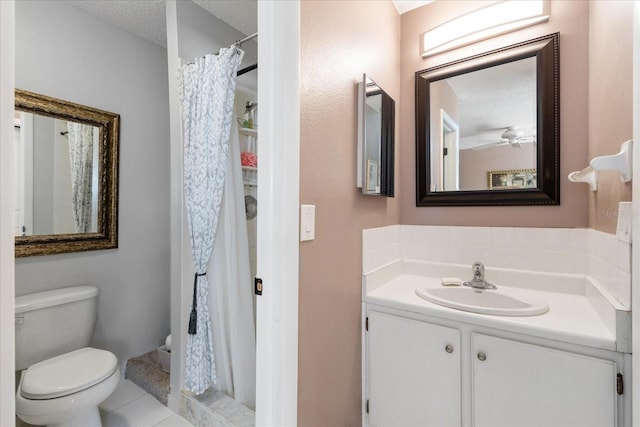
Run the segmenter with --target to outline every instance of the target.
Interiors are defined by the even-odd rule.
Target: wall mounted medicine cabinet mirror
[[[546,36],[420,71],[415,74],[416,107],[416,206],[517,205],[555,205],[560,203],[559,188],[559,33]]]
[[[385,91],[364,73],[362,82],[358,82],[358,136],[357,187],[362,189],[362,193],[366,195],[374,195],[390,197],[394,197],[394,143],[395,121],[395,102]]]
[[[14,143],[15,199],[15,255],[19,257],[105,249],[117,247],[117,238],[119,115],[113,113],[18,89],[15,93]]]

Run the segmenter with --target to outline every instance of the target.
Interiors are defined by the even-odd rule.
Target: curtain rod
[[[258,33],[257,32],[255,33],[235,42],[233,45],[237,47],[241,47],[243,43],[249,41],[258,37]],[[236,73],[236,77],[240,76],[249,72],[253,70],[257,69],[258,65],[257,62],[256,64],[250,65],[240,70]]]
[[[240,47],[245,42],[249,41],[258,37],[258,33],[257,32],[253,34],[235,42],[230,46]],[[247,67],[238,71],[237,76],[240,75],[244,74],[257,68],[257,64],[255,64]],[[193,62],[189,62],[188,65],[193,64]]]
[[[236,76],[238,77],[249,72],[258,68],[258,64],[256,63],[257,64],[253,64],[246,67],[237,71]]]
[[[258,33],[257,32],[244,38],[233,43],[233,45],[235,45],[237,47],[241,46],[243,43],[249,41],[258,37]]]

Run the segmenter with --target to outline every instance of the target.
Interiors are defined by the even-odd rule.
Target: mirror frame
[[[357,188],[361,188],[363,195],[394,197],[395,167],[395,102],[392,97],[373,80],[370,76],[365,73],[362,80],[358,84],[358,115],[356,184]],[[367,185],[368,178],[367,147],[369,142],[367,138],[367,116],[366,112],[367,102],[367,97],[381,94],[381,123],[379,147],[380,155],[380,161],[378,174],[379,184],[379,191],[368,190]],[[372,93],[367,93],[367,87],[374,86],[378,89]]]
[[[416,206],[502,206],[525,205],[560,205],[560,116],[559,33],[552,34],[423,70],[415,72],[416,132]],[[431,191],[430,160],[429,86],[430,82],[530,57],[536,57],[537,133],[537,187],[532,189],[444,191]]]
[[[15,257],[35,256],[116,248],[118,247],[117,231],[118,219],[118,164],[120,116],[117,114],[23,90],[15,89],[15,110],[46,116],[61,120],[78,122],[99,128],[99,184],[97,233],[80,233],[22,236],[15,236]]]

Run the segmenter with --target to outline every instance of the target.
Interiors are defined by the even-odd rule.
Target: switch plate
[[[301,205],[300,216],[300,242],[305,241],[314,240],[315,236],[315,205]]]
[[[632,202],[619,202],[618,214],[617,219],[617,226],[616,235],[619,240],[627,243],[631,243],[631,239],[632,223],[633,213]]]

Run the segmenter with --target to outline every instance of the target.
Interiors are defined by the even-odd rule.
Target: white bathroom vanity
[[[363,275],[362,311],[363,385],[363,426],[537,426],[631,426],[630,376],[630,312],[587,275],[536,272],[486,267],[486,278],[499,289],[477,292],[506,292],[546,303],[549,310],[542,314],[525,316],[483,314],[448,307],[428,301],[417,294],[430,289],[443,288],[442,277],[472,278],[470,265],[398,260]]]

